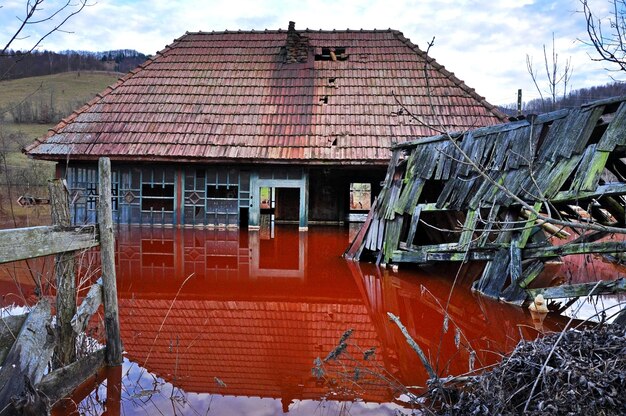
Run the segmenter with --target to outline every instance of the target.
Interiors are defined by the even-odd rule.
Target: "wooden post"
[[[122,388],[122,367],[120,366],[107,369],[107,387],[106,410],[103,416],[120,416],[121,412]]]
[[[75,336],[71,324],[72,318],[76,312],[76,289],[75,266],[75,252],[66,252],[56,255],[55,264],[56,290],[56,309],[58,341],[54,351],[53,368],[59,368],[69,364],[76,359],[76,345]],[[59,178],[49,182],[52,220],[53,224],[62,227],[71,227],[71,221],[69,203],[69,194],[65,182]]]
[[[121,365],[123,359],[120,332],[116,280],[113,226],[112,222],[111,187],[111,167],[109,158],[99,158],[99,188],[98,221],[100,235],[103,288],[103,298],[107,353],[106,354],[106,361],[108,365]]]

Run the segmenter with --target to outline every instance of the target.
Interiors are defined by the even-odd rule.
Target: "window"
[[[371,206],[371,183],[350,183],[350,211],[368,211]]]
[[[231,186],[225,185],[208,185],[206,190],[207,198],[233,199],[238,199],[238,186],[229,185]]]
[[[141,209],[144,211],[163,211],[172,212],[174,209],[174,184],[142,184],[142,196]]]

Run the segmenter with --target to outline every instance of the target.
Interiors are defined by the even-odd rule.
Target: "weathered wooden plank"
[[[615,103],[626,101],[626,96],[619,96],[615,97],[612,97],[604,99],[598,100],[583,104],[581,107],[584,108],[591,108],[599,106],[604,106],[609,105]]]
[[[376,250],[378,250],[382,253],[383,246],[384,242],[384,233],[386,225],[386,222],[381,220],[382,221],[378,221],[378,229],[376,246]]]
[[[0,368],[7,355],[14,343],[27,317],[26,313],[21,315],[7,316],[0,319]]]
[[[521,288],[526,288],[545,268],[545,262],[538,260],[534,260],[529,264],[527,265],[520,280],[518,281],[517,285]]]
[[[420,178],[409,177],[403,180],[404,185],[401,190],[400,195],[398,199],[395,204],[394,209],[396,213],[402,214],[410,203],[411,194],[414,193],[414,186],[416,183],[419,185]]]
[[[76,275],[75,271],[76,265],[75,252],[70,251],[56,255],[55,263],[56,291],[56,326],[58,338],[54,351],[53,368],[57,368],[69,364],[75,360],[76,352],[76,338],[71,326],[71,320],[76,312]],[[49,189],[53,224],[62,227],[69,227],[71,223],[69,200],[69,194],[65,180],[56,179],[49,182]]]
[[[120,334],[115,265],[115,243],[113,231],[111,197],[111,167],[109,158],[99,158],[99,186],[98,217],[101,245],[101,256],[103,288],[103,295],[104,315],[107,346],[106,362],[109,366],[121,365],[123,360]]]
[[[384,246],[384,260],[387,264],[390,260],[393,252],[398,249],[399,243],[400,235],[402,228],[404,217],[402,216],[396,216],[392,221],[388,221],[386,227],[385,239]]]
[[[395,179],[392,184],[388,195],[386,199],[386,207],[384,213],[380,216],[387,220],[392,220],[395,216],[395,206],[399,197],[402,184],[402,179]]]
[[[40,382],[43,377],[53,352],[54,340],[50,327],[51,315],[51,308],[49,302],[43,298],[31,311],[25,321],[14,344],[6,358],[4,364],[0,370],[0,408],[3,412],[12,413],[7,409],[14,409],[13,404],[15,400],[28,393],[33,386]]]
[[[475,261],[486,261],[493,260],[495,255],[494,252],[487,251],[483,252],[471,251],[463,251],[459,252],[426,252],[426,262],[455,262],[462,261],[460,262]]]
[[[602,151],[596,151],[591,161],[586,175],[584,176],[579,188],[578,189],[582,191],[594,191],[598,186],[602,173],[605,168],[610,152]]]
[[[538,115],[534,118],[533,124],[539,125],[553,121],[568,116],[570,111],[569,109],[563,109],[552,112],[546,113]]]
[[[467,203],[469,209],[477,209],[481,206],[485,206],[489,203],[493,202],[498,194],[502,191],[492,183],[492,181],[499,184],[503,183],[506,173],[495,170],[486,172],[489,178],[489,180],[485,178],[481,177],[478,185],[474,188],[475,190]]]
[[[523,259],[536,258],[556,257],[575,254],[596,253],[613,253],[626,251],[626,242],[606,241],[608,242],[595,242],[591,243],[567,244],[559,246],[549,246],[541,248],[528,248],[522,251]]]
[[[369,229],[366,236],[365,241],[364,247],[370,251],[374,251],[376,242],[377,241],[378,223],[379,220],[375,219],[373,219]]]
[[[406,205],[404,209],[404,213],[411,214],[415,209],[417,205],[424,187],[425,180],[421,178],[416,178],[416,179],[413,185],[413,188],[409,197],[409,201],[407,205]]]
[[[468,248],[473,238],[478,218],[477,211],[475,210],[468,210],[465,221],[463,226],[463,230],[459,238],[458,244],[460,249]]]
[[[492,204],[489,212],[485,226],[481,231],[481,235],[477,241],[477,246],[482,247],[489,242],[490,233],[494,225],[496,220],[499,213],[499,209],[500,209],[499,205]]]
[[[525,216],[528,220],[524,226],[524,230],[522,230],[521,235],[519,241],[519,245],[521,249],[525,247],[532,232],[533,232],[535,220],[537,219],[537,215],[532,212],[526,212],[523,208],[521,211],[522,216]],[[541,209],[542,203],[537,201],[533,207],[533,211],[537,212]]]
[[[521,235],[517,232],[512,234],[513,235],[509,249],[510,261],[510,277],[512,282],[516,282],[521,278],[522,274],[522,267],[521,246],[520,248],[521,240]]]
[[[365,245],[365,239],[368,232],[373,219],[377,214],[377,208],[380,200],[376,197],[367,216],[366,220],[362,226],[354,239],[348,249],[344,252],[343,257],[349,260],[358,261],[363,248]]]
[[[587,110],[582,110],[582,114],[579,115],[578,124],[573,126],[570,128],[571,132],[572,150],[569,154],[565,154],[565,157],[570,157],[572,152],[577,154],[581,154],[588,143],[589,139],[597,124],[604,110],[603,105],[592,109],[591,111]],[[588,117],[583,117],[586,112]]]
[[[102,279],[100,279],[95,283],[94,283],[80,305],[71,321],[71,323],[74,333],[78,335],[86,329],[88,322],[91,317],[98,309],[102,302]]]
[[[509,267],[510,283],[500,294],[500,299],[505,302],[520,305],[523,303],[526,298],[526,294],[518,284],[521,279],[523,274],[522,267],[521,250],[520,246],[522,237],[521,233],[513,233],[513,235],[509,249],[510,263]]]
[[[505,283],[509,275],[510,255],[509,250],[503,248],[497,251],[493,259],[487,263],[480,278],[475,283],[473,287],[476,290],[487,296],[498,299],[500,296]]]
[[[506,132],[522,128],[528,127],[530,124],[528,120],[521,120],[497,125],[491,126],[483,127],[473,130],[474,137],[479,137],[504,132]]]
[[[506,289],[502,293],[500,298],[502,301],[520,306],[528,299],[527,292],[523,289],[534,280],[544,268],[544,263],[539,260],[532,260],[524,269],[523,274],[517,279],[512,281]]]
[[[597,150],[597,144],[588,146],[578,167],[573,181],[570,187],[570,190],[576,192],[586,191],[591,192],[595,192],[598,185],[599,180],[607,162],[610,152]]]
[[[560,148],[568,138],[567,126],[569,122],[569,117],[556,120],[548,127],[548,132],[540,147],[537,152],[537,163],[539,164],[549,160],[554,162]],[[545,124],[544,128],[549,125]]]
[[[449,208],[456,210],[460,210],[465,208],[468,204],[467,198],[471,196],[475,188],[480,182],[483,178],[478,175],[470,178],[458,178],[456,181],[457,186],[455,188],[447,204]]]
[[[606,196],[599,199],[598,201],[602,207],[608,211],[617,221],[619,225],[626,225],[626,212],[624,207],[621,202],[622,198],[615,198],[610,196]]]
[[[622,102],[615,114],[613,119],[602,136],[598,144],[597,149],[600,151],[612,152],[616,146],[626,144],[626,136],[624,132],[626,129],[626,103]]]
[[[40,226],[38,227],[32,227],[0,230],[0,263],[4,263],[26,259],[56,254],[63,252],[87,249],[98,245],[97,237],[94,226],[78,227]]]
[[[471,261],[486,261],[493,260],[497,249],[488,249],[464,251],[443,251],[425,250],[420,247],[409,250],[397,250],[392,253],[392,262],[397,263],[411,263],[422,264],[430,262]]]
[[[608,184],[601,185],[592,191],[584,191],[578,192],[575,190],[562,191],[557,193],[551,200],[551,202],[555,203],[575,201],[582,201],[590,199],[596,199],[605,196],[609,196],[622,195],[626,194],[626,183],[610,183]]]
[[[421,215],[421,206],[417,205],[415,208],[412,215],[411,220],[409,227],[409,230],[406,242],[407,247],[411,247],[413,243],[416,234],[416,230],[419,224],[419,220]]]
[[[451,132],[451,133],[434,136],[421,138],[404,142],[402,143],[398,143],[390,148],[394,151],[414,147],[422,146],[428,144],[441,142],[451,139],[457,139],[463,136],[463,133],[457,132]]]
[[[626,278],[622,277],[612,281],[602,281],[594,283],[590,283],[567,285],[543,288],[529,289],[525,290],[532,299],[541,293],[545,299],[567,298],[605,294],[613,294],[626,292]]]
[[[434,178],[433,179],[437,180],[448,179],[443,176],[445,164],[449,159],[451,155],[450,150],[451,146],[449,141],[445,141],[440,143],[436,150],[437,158],[437,166],[435,172]]]
[[[419,157],[416,163],[416,175],[423,179],[431,179],[437,166],[438,158],[438,154],[436,150],[438,145],[437,143],[433,143],[428,145],[423,148],[414,150],[419,153]]]
[[[104,366],[106,348],[102,348],[84,357],[65,367],[53,371],[45,376],[37,386],[37,390],[41,397],[49,408],[62,399],[69,396],[75,389],[87,379],[95,374],[100,369]]]

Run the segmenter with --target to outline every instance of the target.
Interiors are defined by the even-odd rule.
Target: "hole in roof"
[[[332,48],[328,47],[323,47],[320,54],[315,54],[315,61],[344,61],[348,59],[348,55],[347,55],[345,47],[336,47]]]
[[[324,96],[320,98],[319,101],[324,104],[328,104],[328,96]]]
[[[328,80],[329,85],[334,86],[336,81],[336,78],[334,77],[330,78]]]
[[[337,144],[337,138],[336,138],[332,141],[331,146],[336,146]]]

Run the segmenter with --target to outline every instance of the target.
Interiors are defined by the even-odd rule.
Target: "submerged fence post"
[[[103,288],[103,299],[106,340],[106,361],[108,365],[120,365],[123,360],[120,334],[116,279],[114,249],[114,240],[112,220],[111,167],[109,158],[99,158],[99,188],[98,221],[100,235]]]
[[[60,368],[73,362],[76,357],[76,344],[75,335],[70,322],[76,311],[75,251],[57,254],[55,260],[56,296],[56,310],[58,334],[59,339],[54,352],[53,368]],[[67,227],[71,226],[71,221],[69,203],[69,194],[65,182],[59,178],[49,182],[49,189],[51,205],[51,213],[53,225]]]

